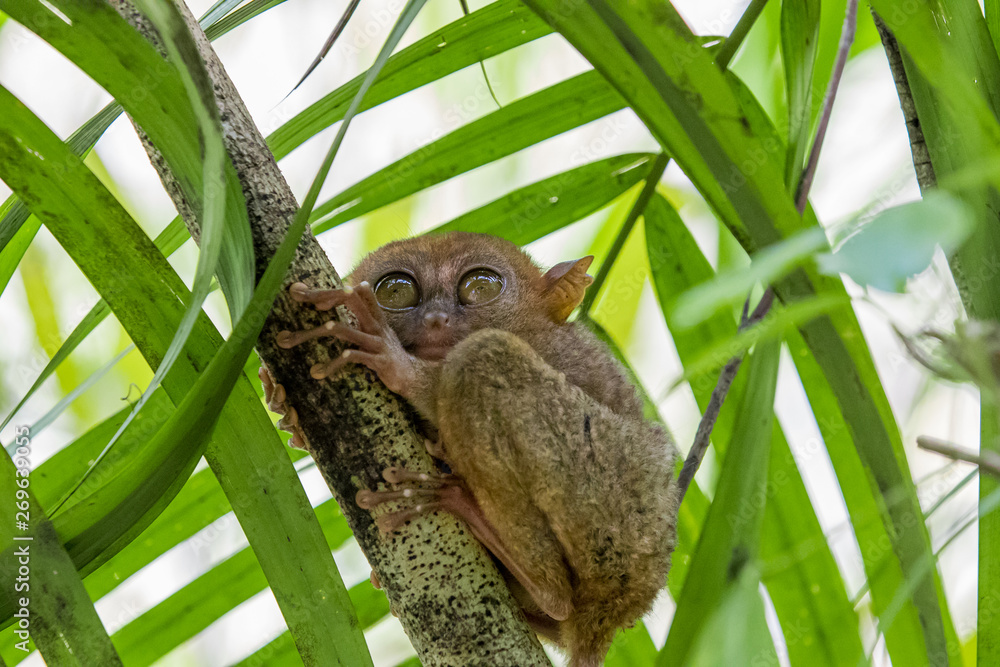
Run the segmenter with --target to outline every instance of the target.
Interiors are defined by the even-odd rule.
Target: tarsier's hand
[[[282,348],[290,348],[308,340],[321,337],[335,337],[358,348],[345,350],[340,356],[326,363],[313,366],[310,372],[313,378],[320,379],[331,376],[349,363],[363,364],[377,373],[382,382],[393,392],[407,398],[414,384],[416,360],[403,347],[394,331],[390,328],[369,284],[363,281],[356,287],[347,286],[338,290],[312,290],[303,283],[294,283],[289,290],[295,301],[313,303],[318,310],[329,310],[342,304],[353,313],[357,321],[357,328],[332,320],[312,330],[295,332],[283,331],[278,334],[277,343]]]

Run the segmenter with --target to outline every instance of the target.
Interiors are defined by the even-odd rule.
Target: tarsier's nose
[[[435,329],[444,328],[448,326],[450,321],[449,315],[443,311],[433,311],[425,314],[424,317],[425,323],[428,328]]]

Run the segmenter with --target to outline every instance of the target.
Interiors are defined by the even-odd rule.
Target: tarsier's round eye
[[[390,310],[403,310],[411,308],[417,305],[420,299],[419,289],[414,278],[404,273],[390,273],[380,279],[375,288],[375,297],[381,307]]]
[[[458,283],[458,295],[461,303],[467,305],[480,305],[491,301],[501,294],[504,288],[504,283],[502,277],[494,271],[487,269],[475,269],[465,274]]]

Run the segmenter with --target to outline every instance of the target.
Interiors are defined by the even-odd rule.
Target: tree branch
[[[856,32],[858,0],[848,0],[846,12],[838,47],[838,51],[829,83],[822,102],[821,111],[816,133],[805,168],[796,190],[796,205],[800,216],[804,213],[808,200],[808,196],[818,164],[818,160],[832,113],[832,109],[849,54]]]
[[[1000,476],[1000,455],[994,452],[986,450],[978,454],[973,451],[960,447],[949,442],[928,436],[918,436],[917,443],[920,448],[943,455],[954,460],[970,463],[992,474]]]
[[[682,501],[702,461],[710,443],[710,437],[722,406],[744,358],[744,353],[731,358],[722,369],[716,386],[713,390],[708,404],[699,424],[694,441],[678,477],[677,484],[678,503]],[[744,303],[738,333],[756,324],[766,316],[773,302],[774,293],[769,287],[762,296],[752,314],[748,315],[750,296]]]
[[[875,10],[871,9],[874,22],[882,42],[893,77],[909,138],[912,158],[918,184],[922,193],[928,189],[936,187],[936,176],[927,145],[921,126],[907,76],[901,51],[895,37]]]
[[[590,312],[615,262],[628,239],[635,224],[644,211],[666,169],[670,159],[667,154],[661,152],[655,159],[646,177],[644,185],[636,199],[620,230],[602,263],[592,284],[585,294],[579,309],[579,316],[583,318],[590,317]]]
[[[333,381],[315,381],[309,375],[310,366],[340,353],[341,349],[312,342],[285,351],[274,342],[278,331],[308,329],[319,325],[327,317],[292,300],[285,289],[279,296],[257,342],[258,354],[287,393],[287,404],[295,409],[308,447],[424,665],[546,665],[550,664],[488,554],[457,519],[443,513],[416,519],[399,534],[381,535],[368,512],[355,505],[356,491],[383,486],[381,471],[391,465],[431,472],[433,464],[416,429],[412,410],[365,370],[354,370]],[[298,206],[273,157],[207,38],[183,3],[179,3],[211,77],[222,122],[226,148],[240,180],[247,207],[256,257],[256,274],[259,279],[293,219]],[[306,230],[285,284],[301,281],[319,289],[340,286],[340,279],[310,231]],[[137,127],[152,162],[194,238],[198,239],[198,222],[162,158]],[[156,46],[162,45],[157,33],[127,0],[110,0],[120,14]]]

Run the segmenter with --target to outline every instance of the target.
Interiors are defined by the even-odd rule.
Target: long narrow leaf
[[[77,325],[49,361],[21,399],[0,425],[0,431],[9,422],[59,366],[76,348],[111,312],[106,301],[101,298]],[[156,247],[167,257],[177,250],[189,236],[182,222],[177,217],[176,224],[169,224],[154,240]],[[6,251],[6,250],[0,253],[0,268]],[[36,225],[41,225],[35,218]],[[17,256],[23,254],[23,249]]]
[[[75,155],[82,157],[88,153],[98,139],[102,135],[121,112],[121,107],[112,101],[86,123],[75,131],[67,140],[67,144]],[[26,207],[18,200],[16,195],[12,193],[0,208],[0,251],[4,250],[20,227],[28,217],[29,213]],[[5,282],[0,280],[0,293]]]
[[[434,232],[461,231],[485,233],[500,236],[520,245],[528,243],[580,219],[601,208],[645,178],[651,166],[653,156],[649,154],[626,154],[600,160],[562,173],[524,187],[435,228]]]
[[[759,576],[754,567],[748,567],[739,572],[739,576],[724,593],[720,603],[701,630],[694,645],[689,663],[690,667],[714,667],[721,665],[736,667],[752,667],[756,664],[777,664],[777,657],[766,621],[763,603],[759,590]]]
[[[211,6],[199,20],[200,25],[205,28],[215,23],[224,17],[232,10],[243,2],[243,0],[219,0]]]
[[[761,543],[764,582],[767,586],[786,637],[791,662],[833,666],[855,663],[863,654],[859,630],[860,623],[815,513],[781,427],[775,422],[768,473],[768,492]],[[657,194],[648,205],[645,220],[647,241],[654,285],[681,361],[686,370],[716,344],[729,339],[737,328],[732,316],[718,314],[693,329],[678,328],[672,318],[675,296],[695,285],[710,280],[714,273],[688,229],[669,203]],[[727,451],[734,427],[731,411],[723,411],[712,431],[717,450]],[[711,375],[696,375],[689,380],[700,409],[705,410],[713,387],[717,367]],[[741,373],[730,390],[728,402],[737,403],[746,390],[747,376]],[[691,501],[690,490],[684,506]]]
[[[290,667],[300,667],[303,663],[295,649],[294,644],[289,633],[285,632],[246,658],[237,663],[232,667]]]
[[[236,606],[267,588],[268,584],[251,549],[245,548],[225,560],[119,630],[112,637],[123,660],[130,666],[150,665],[227,613]],[[330,500],[317,507],[317,516],[326,536],[330,549],[338,549],[352,534],[334,501]],[[379,595],[385,603],[385,614],[388,606],[384,595]],[[364,585],[372,587],[367,580]]]
[[[31,432],[33,436],[38,434],[62,414],[69,405],[106,375],[111,369],[129,353],[134,350],[134,346],[130,345],[103,366],[93,373],[58,402],[31,426]]]
[[[363,111],[485,59],[548,34],[552,31],[518,0],[499,0],[438,30],[431,35],[416,42],[388,60],[358,109]],[[279,160],[323,129],[342,119],[368,73],[363,73],[307,108],[268,137],[268,145]]]
[[[253,18],[282,3],[287,0],[252,0],[245,5],[235,10],[206,27],[202,24],[205,29],[206,36],[213,40],[227,33]]]
[[[242,9],[221,19],[220,13],[239,3],[235,0],[219,0],[200,20],[202,26],[207,28],[209,38],[213,39],[238,26],[271,7],[280,4],[286,0],[255,0]],[[7,255],[4,251],[13,236],[27,218],[27,210],[14,194],[0,207],[0,294],[9,279],[5,268],[8,262],[15,267],[21,255]],[[112,101],[77,130],[67,139],[67,143],[76,155],[82,156],[89,151],[111,124],[122,113],[122,107],[116,101]],[[179,224],[180,230],[187,236],[182,224]],[[223,21],[226,25],[220,26]]]
[[[478,120],[463,126],[438,140],[406,156],[348,188],[316,208],[314,232],[318,233],[427,188],[621,109],[624,105],[622,98],[610,87],[599,73],[592,70],[510,104]]]
[[[29,0],[12,0],[4,5],[12,15],[62,53],[113,95],[148,136],[170,166],[179,187],[196,214],[204,212],[204,175],[197,114],[189,102],[184,81],[177,69],[166,64],[160,54],[133,29],[107,3],[81,3],[70,0],[58,0],[50,4]],[[253,282],[253,252],[242,191],[231,164],[227,162],[225,170],[226,196],[226,240],[220,252],[219,276],[232,314],[237,317],[248,301]],[[70,25],[52,10],[57,10],[70,20]]]
[[[225,208],[226,204],[225,167],[228,162],[222,136],[221,120],[215,103],[212,84],[204,65],[198,56],[198,50],[177,8],[159,0],[138,0],[137,6],[148,16],[163,39],[165,48],[179,72],[198,126],[198,132],[203,150],[203,161],[200,199],[203,209],[199,221],[201,237],[195,275],[189,300],[174,336],[150,382],[134,406],[132,412],[98,458],[98,462],[111,447],[162,381],[181,352],[208,295],[224,243]],[[238,313],[244,304],[231,305],[234,313]],[[230,220],[240,225],[239,216]]]
[[[815,62],[820,23],[820,0],[790,0],[781,4],[781,51],[787,85],[788,107],[788,151],[785,168],[785,186],[791,193],[797,187],[804,165],[811,125],[813,67]]]
[[[979,580],[977,626],[977,664],[981,666],[988,665],[1000,657],[1000,560],[1000,512],[979,515]],[[996,405],[984,400],[981,404],[981,443],[997,443],[1000,438],[1000,412]],[[1000,492],[1000,482],[986,474],[979,474],[980,490],[979,496],[981,506]],[[1000,446],[984,444],[983,449],[987,451],[1000,451]]]
[[[360,627],[367,630],[377,622],[387,616],[390,611],[388,600],[383,592],[373,588],[370,582],[364,581],[350,588],[349,593],[352,603],[358,612],[358,622]],[[244,660],[238,663],[233,667],[276,667],[284,665],[303,665],[302,659],[296,652],[289,633],[285,632]],[[416,665],[420,665],[419,660]]]
[[[617,634],[604,662],[605,667],[629,667],[637,665],[650,665],[655,662],[657,650],[643,621],[639,621],[632,627],[624,630]]]
[[[26,224],[22,222],[17,222],[17,228],[10,241],[0,251],[0,295],[4,291],[31,243],[41,226],[41,222],[36,218],[25,217]]]
[[[94,306],[74,329],[42,370],[38,377],[0,425],[1,431],[48,378],[91,331],[106,318],[111,311],[103,300]]]
[[[763,523],[766,494],[768,460],[771,447],[773,408],[780,344],[774,340],[758,346],[750,358],[746,394],[739,408],[733,430],[733,441],[727,452],[719,482],[666,642],[656,665],[686,665],[697,638],[725,597],[727,592],[758,557],[760,534]],[[751,657],[767,660],[769,655]],[[764,627],[766,623],[758,622],[756,627]]]
[[[14,511],[6,515],[0,530],[0,573],[6,585],[3,597],[9,607],[17,610],[19,637],[27,654],[29,633],[48,664],[86,667],[92,665],[116,666],[122,663],[95,610],[80,579],[53,526],[30,490],[31,442],[26,432],[18,430],[18,467],[7,455],[0,458],[0,492]]]
[[[131,406],[127,406],[96,425],[46,461],[33,474],[33,484],[37,497],[44,507],[54,507],[79,480],[118,430],[131,411]],[[153,395],[135,421],[135,428],[126,432],[113,451],[114,458],[123,460],[129,458],[142,449],[149,437],[159,430],[176,409],[164,390],[160,388]],[[88,480],[76,494],[74,500],[85,498],[107,481],[100,475]]]

